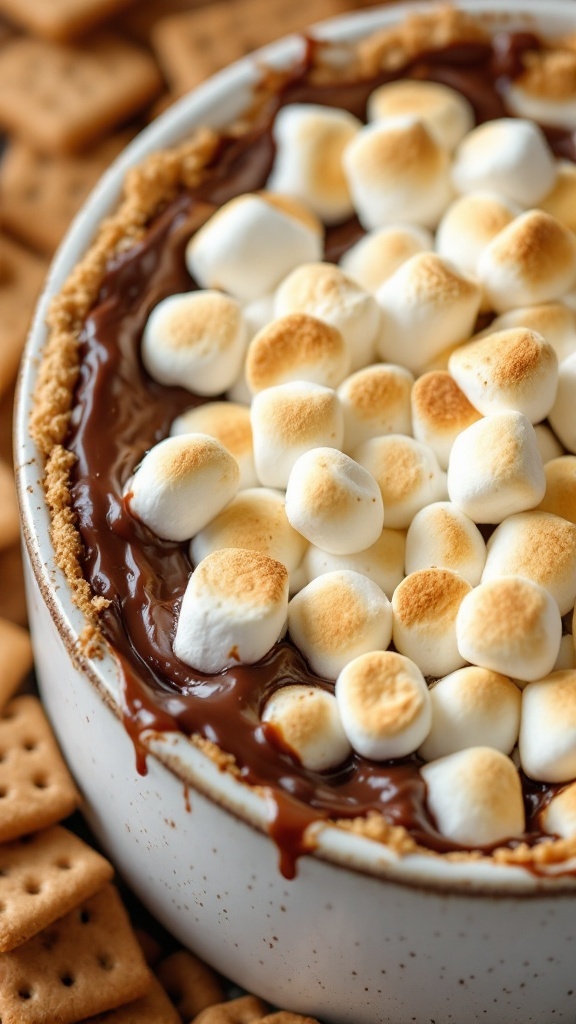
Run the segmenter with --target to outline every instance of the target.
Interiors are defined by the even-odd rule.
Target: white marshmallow
[[[306,451],[323,446],[341,448],[344,434],[343,415],[339,400],[334,390],[302,380],[264,389],[254,396],[251,411],[255,463],[259,481],[266,486],[286,488],[294,462]]]
[[[562,46],[529,51],[523,55],[523,68],[521,73],[505,84],[504,95],[507,108],[516,116],[528,118],[540,124],[559,127],[565,130],[576,128],[576,90],[574,86],[576,70],[576,56],[571,48]]]
[[[552,216],[538,209],[532,209],[519,216],[493,238],[481,254],[477,267],[477,273],[489,305],[495,312],[501,313],[514,308],[558,300],[573,287],[576,277],[576,240],[572,232]]]
[[[545,464],[544,469],[546,480],[546,493],[538,508],[567,520],[572,524],[576,524],[576,455],[564,455],[549,461]]]
[[[349,757],[352,751],[343,729],[335,696],[327,691],[317,687],[295,684],[282,687],[274,692],[267,702],[262,713],[262,722],[266,723],[265,734],[277,742],[281,749],[288,750],[302,766],[311,771],[324,771],[338,766]]]
[[[290,474],[286,491],[286,512],[291,525],[313,544],[335,554],[347,554],[361,551],[375,542],[382,531],[384,516],[382,498],[377,482],[365,468],[335,448],[319,447],[306,452],[297,459]]]
[[[366,439],[386,434],[411,434],[411,392],[414,381],[413,375],[401,366],[386,364],[378,364],[363,368],[345,379],[337,390],[344,418],[344,449],[349,453]]]
[[[553,667],[553,671],[572,669],[576,669],[576,651],[572,634],[566,634],[562,636],[558,655]]]
[[[280,384],[296,381],[309,381],[329,387],[336,387],[346,376],[350,369],[350,353],[341,332],[324,321],[305,313],[293,313],[275,320],[256,334],[248,347],[245,369],[247,382],[252,393]]]
[[[521,693],[517,686],[507,677],[487,669],[468,665],[440,679],[430,690],[432,706],[432,726],[427,738],[419,749],[420,756],[429,761],[472,747],[483,746],[491,747],[509,755],[518,739],[520,725]]]
[[[288,272],[300,263],[320,259],[323,246],[323,232],[321,226],[309,212],[286,198],[265,193],[241,195],[224,204],[191,238],[185,252],[186,265],[191,275],[201,287],[223,289],[238,299],[246,302],[267,295]]]
[[[315,673],[329,679],[335,679],[346,665],[361,654],[388,648],[392,635],[392,608],[389,600],[377,584],[357,572],[346,570],[337,570],[319,576],[305,587],[291,600],[288,610],[288,630],[292,640],[305,657]]]
[[[545,468],[547,462],[551,461],[564,455],[564,449],[549,426],[546,424],[537,424],[534,428],[536,436],[537,446],[544,466]]]
[[[448,207],[441,220],[436,233],[435,247],[438,254],[456,266],[463,272],[475,276],[479,257],[491,240],[521,212],[521,207],[504,197],[492,192],[472,192],[458,198]]]
[[[464,430],[456,437],[450,454],[447,481],[449,499],[476,523],[499,523],[508,516],[533,507],[541,501],[545,492],[545,477],[533,427],[523,413],[509,411],[484,417]]]
[[[282,633],[286,622],[288,602],[288,574],[284,565],[258,552],[229,548],[212,552],[196,568],[190,577],[182,602],[173,647],[176,657],[201,672],[214,673],[238,663],[255,663],[267,653]]]
[[[380,489],[386,512],[386,526],[398,529],[407,529],[415,514],[422,508],[432,502],[444,500],[447,496],[446,485],[446,475],[441,469],[431,448],[403,435],[388,435],[370,439],[353,451],[354,458],[376,479]]]
[[[551,191],[539,201],[539,207],[557,219],[572,231],[576,230],[576,167],[572,161],[566,160],[558,160],[556,164],[557,170],[556,182]]]
[[[525,828],[525,815],[520,777],[511,759],[499,751],[484,745],[468,748],[431,762],[419,769],[427,787],[427,804],[441,834],[453,842],[468,847],[489,847],[511,838],[523,836]]]
[[[280,283],[275,296],[275,316],[282,317],[296,313],[305,313],[335,327],[342,335],[350,353],[350,369],[354,370],[373,361],[376,337],[380,327],[380,310],[373,296],[360,287],[338,267],[330,263],[301,264]]]
[[[504,576],[517,575],[525,577],[545,588],[558,604],[562,616],[573,608],[576,592],[576,526],[566,520],[549,512],[533,510],[510,516],[497,527],[487,543],[487,557],[482,578],[483,582]]]
[[[394,652],[378,651],[362,655],[347,664],[338,677],[335,691],[344,730],[354,750],[362,756],[375,760],[384,760],[406,756],[416,750],[428,733],[431,722],[431,703],[428,689],[419,668],[407,658]]]
[[[145,326],[142,338],[141,353],[144,366],[153,378],[162,384],[182,386],[202,396],[219,395],[232,384],[240,372],[248,338],[240,306],[234,299],[215,291],[198,291],[170,296],[161,301],[152,311]]]
[[[563,303],[546,303],[541,305],[519,307],[502,314],[493,320],[489,328],[481,333],[478,338],[494,333],[514,328],[524,327],[536,332],[543,336],[552,346],[556,353],[559,363],[576,351],[576,313]]]
[[[438,144],[449,150],[453,150],[467,132],[473,128],[475,120],[472,106],[462,94],[446,85],[435,82],[409,79],[400,79],[385,84],[375,89],[369,96],[367,107],[368,121],[377,121],[391,117],[411,115],[420,119]]]
[[[450,158],[447,150],[437,143],[423,122],[416,117],[404,116],[374,123],[361,128],[343,152],[343,166],[354,205],[362,226],[371,229],[400,221],[418,224],[426,228],[434,229],[454,195],[453,187],[450,179]]]
[[[393,620],[393,641],[397,650],[415,662],[425,676],[442,676],[459,668],[465,664],[465,658],[459,653],[456,640],[456,619],[461,602],[472,589],[470,584],[456,573],[446,569],[431,567],[414,572],[406,576],[396,589],[392,598]]]
[[[246,303],[243,308],[243,313],[250,339],[263,328],[273,321],[274,317],[274,293],[270,293]]]
[[[527,328],[517,327],[491,334],[462,346],[454,351],[449,360],[449,371],[472,405],[485,415],[512,409],[522,413],[534,424],[544,419],[554,404],[558,383],[558,360],[554,348],[539,334]]]
[[[477,282],[461,274],[435,253],[420,253],[407,260],[378,290],[376,298],[382,309],[382,327],[376,346],[378,354],[382,360],[403,365],[413,372],[421,372],[428,362],[449,346],[470,337],[478,314],[481,294]]]
[[[576,778],[576,670],[565,670],[556,672],[530,683],[523,691],[519,749],[522,768],[529,777],[538,781],[556,783],[568,782]]]
[[[546,833],[563,838],[572,838],[576,833],[576,783],[572,783],[553,796],[540,815],[540,824]]]
[[[499,193],[505,197],[526,207],[536,205],[553,187],[556,176],[555,161],[542,130],[528,119],[503,118],[489,121],[475,128],[465,136],[456,151],[452,168],[452,178],[458,192],[467,193],[485,189]]]
[[[339,264],[343,271],[367,291],[374,292],[409,258],[419,252],[432,250],[434,246],[433,236],[429,231],[417,225],[404,224],[393,224],[367,232],[364,236],[344,253]]]
[[[520,576],[505,576],[483,582],[469,593],[461,603],[456,622],[458,648],[463,658],[473,664],[525,681],[535,680],[550,672],[556,660],[561,640],[562,626],[557,604],[547,591],[531,580]]]
[[[456,572],[474,587],[480,582],[486,558],[486,545],[481,533],[471,519],[458,508],[449,502],[437,502],[429,505],[417,512],[407,531],[405,562],[407,575],[418,570],[436,566]]]
[[[295,103],[284,106],[275,115],[273,133],[276,149],[273,167],[266,187],[301,199],[326,224],[336,223],[350,217],[354,209],[342,167],[342,153],[361,127],[361,122],[345,110],[312,104]]]
[[[126,485],[124,491],[124,500],[130,512],[158,536],[166,540],[179,541],[189,539],[209,522],[237,493],[239,481],[239,470],[237,462],[218,440],[201,433],[193,433],[165,439],[149,450]]]
[[[456,436],[473,423],[480,419],[481,415],[469,401],[447,370],[431,370],[417,379],[412,390],[411,397],[413,431],[415,439],[431,448],[434,452],[442,469],[447,470],[451,450]]]
[[[239,489],[251,488],[257,486],[258,481],[255,469],[251,426],[250,421],[250,410],[244,405],[231,402],[209,402],[190,409],[175,419],[170,428],[171,437],[189,433],[203,433],[215,438],[228,450],[238,464],[240,473]]]
[[[558,374],[558,387],[555,401],[548,417],[549,423],[560,441],[569,452],[576,454],[576,351],[561,363]]]
[[[354,554],[342,555],[331,554],[313,545],[309,545],[304,555],[303,566],[307,582],[311,581],[322,574],[342,569],[348,569],[360,573],[376,583],[389,598],[403,578],[406,535],[404,531],[389,529],[385,527],[376,542],[368,548]]]

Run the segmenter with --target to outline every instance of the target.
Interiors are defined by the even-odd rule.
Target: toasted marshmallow
[[[278,287],[275,297],[275,317],[285,317],[290,314],[305,313],[335,327],[342,335],[350,353],[350,369],[354,370],[371,362],[374,356],[376,338],[380,327],[380,310],[373,296],[360,287],[338,267],[330,263],[302,264],[287,276]]]
[[[463,95],[450,87],[436,82],[407,79],[401,79],[384,84],[373,91],[368,99],[367,114],[369,121],[377,121],[399,116],[412,116],[420,119],[438,144],[449,150],[454,150],[465,134],[473,128],[475,119],[473,108]]]
[[[446,348],[469,337],[472,333],[480,304],[480,289],[474,280],[458,272],[435,253],[420,253],[407,260],[378,290],[376,297],[382,309],[382,327],[376,346],[378,354],[382,360],[403,365],[413,372],[420,372],[426,364]]]
[[[572,783],[553,796],[540,815],[540,824],[546,833],[563,838],[569,838],[576,835],[576,783]]]
[[[434,452],[442,469],[447,470],[451,450],[456,436],[473,423],[481,418],[481,414],[470,402],[451,375],[445,370],[434,370],[425,373],[416,380],[411,395],[413,433],[416,440],[429,446]]]
[[[232,384],[240,372],[248,339],[247,330],[239,303],[233,299],[216,291],[198,291],[169,296],[160,302],[152,311],[145,326],[142,338],[141,355],[145,367],[153,378],[163,385],[179,385],[205,397],[220,394]]]
[[[465,664],[465,659],[458,651],[456,640],[456,619],[461,602],[472,589],[470,584],[456,573],[446,569],[431,567],[408,574],[396,589],[392,598],[393,620],[393,639],[396,650],[415,661],[425,676],[442,676],[459,668]]]
[[[436,233],[435,249],[441,257],[449,261],[463,272],[475,276],[479,257],[491,240],[521,212],[521,207],[504,197],[492,192],[472,192],[458,198],[448,207],[441,220]]]
[[[558,300],[573,287],[576,277],[576,240],[570,230],[549,214],[534,208],[519,216],[500,232],[485,248],[478,261],[477,273],[490,307],[498,314],[514,308]]]
[[[414,381],[413,375],[401,366],[389,364],[376,364],[361,369],[344,380],[337,390],[344,418],[344,449],[349,453],[361,443],[373,437],[388,434],[411,434],[411,392]]]
[[[431,704],[429,692],[420,669],[412,661],[395,652],[379,651],[363,654],[347,664],[338,677],[335,691],[344,730],[354,750],[362,756],[375,760],[384,760],[406,756],[416,750],[428,733],[431,722]]]
[[[490,846],[524,834],[525,826],[525,815],[520,777],[511,759],[495,748],[475,745],[424,765],[420,770],[427,787],[427,806],[441,834],[453,842],[469,847]]]
[[[149,450],[126,485],[124,492],[124,500],[130,512],[158,536],[166,540],[181,541],[189,539],[207,524],[237,493],[240,475],[237,462],[220,442],[206,434],[194,433],[165,439]]]
[[[292,640],[305,657],[315,673],[329,679],[335,679],[346,665],[361,654],[388,648],[392,635],[392,608],[390,602],[379,586],[361,574],[348,570],[337,570],[319,576],[305,587],[291,600],[288,610],[288,630]]]
[[[324,321],[305,313],[293,313],[275,320],[256,334],[250,343],[246,359],[246,380],[253,394],[279,384],[296,381],[309,381],[334,388],[346,377],[350,367],[350,354],[341,332]]]
[[[482,535],[473,521],[454,505],[449,502],[437,502],[429,505],[417,512],[408,529],[406,540],[405,565],[407,574],[431,567],[437,567],[447,569],[457,573],[475,587],[480,582],[486,558],[486,546]]]
[[[540,305],[521,307],[510,310],[494,319],[487,330],[477,337],[514,328],[527,328],[540,334],[551,344],[556,353],[559,363],[576,351],[576,313],[563,303],[546,303]]]
[[[552,673],[529,684],[523,691],[519,749],[522,769],[530,778],[543,782],[562,783],[576,779],[576,670],[565,670]]]
[[[561,363],[558,374],[558,387],[555,401],[548,417],[549,422],[559,440],[569,452],[576,454],[576,417],[574,413],[576,400],[576,351]]]
[[[447,479],[449,499],[476,523],[499,523],[508,516],[535,507],[542,499],[545,492],[545,477],[533,427],[523,413],[508,411],[484,417],[464,430],[456,437],[450,455]]]
[[[482,578],[483,582],[503,576],[516,575],[525,577],[545,588],[557,602],[562,616],[573,608],[576,592],[576,527],[565,519],[545,511],[529,511],[508,517],[496,529],[488,541],[486,562]]]
[[[555,184],[552,189],[539,203],[539,207],[557,219],[572,231],[576,231],[576,168],[572,161],[564,160],[557,160],[557,175]]]
[[[362,127],[343,152],[343,165],[355,208],[364,229],[371,229],[398,222],[414,223],[433,230],[455,193],[450,179],[450,158],[447,150],[437,142],[421,120],[412,116],[392,118]]]
[[[553,667],[553,671],[572,669],[576,669],[576,651],[572,634],[566,634],[562,636],[558,655]]]
[[[434,246],[433,236],[429,231],[417,225],[403,224],[393,224],[369,232],[344,253],[340,261],[340,268],[368,292],[375,292],[383,282],[389,278],[407,259],[419,252],[432,250]]]
[[[572,524],[576,524],[576,455],[565,455],[551,460],[545,464],[544,469],[546,480],[546,492],[543,499],[538,508],[567,520]]]
[[[456,151],[452,168],[452,178],[458,192],[465,193],[483,190],[493,191],[526,207],[536,205],[553,187],[556,177],[555,161],[542,130],[531,121],[513,118],[504,118],[489,121],[475,128],[466,135]]]
[[[574,85],[576,73],[576,55],[571,49],[562,47],[549,50],[531,51],[523,56],[523,72],[505,85],[505,101],[508,109],[517,116],[528,118],[541,124],[564,128],[576,128],[576,90]]]
[[[546,424],[537,424],[534,428],[539,452],[544,466],[548,462],[560,457],[564,454],[564,449],[549,426]]]
[[[190,577],[182,602],[173,647],[175,655],[186,664],[202,672],[214,673],[238,663],[254,663],[265,655],[282,633],[286,622],[288,603],[288,573],[286,567],[273,559],[258,552],[228,548],[213,552],[200,562]]]
[[[358,552],[376,542],[382,530],[384,517],[382,498],[378,484],[367,470],[339,450],[329,447],[318,447],[302,454],[293,465],[286,491],[286,514],[293,527],[313,544],[333,554],[346,554]]]
[[[191,408],[174,420],[169,432],[173,436],[189,433],[203,433],[215,438],[228,450],[238,464],[240,473],[239,489],[255,487],[258,482],[255,468],[250,417],[250,411],[246,406],[231,402],[211,402]]]
[[[287,748],[299,763],[310,771],[323,771],[336,767],[348,758],[351,753],[351,747],[343,730],[335,696],[327,691],[317,687],[296,684],[282,687],[274,692],[266,703],[261,717],[266,726],[266,735],[272,734],[283,749]]]
[[[331,554],[313,545],[307,546],[302,565],[308,582],[325,573],[343,569],[347,569],[360,573],[376,583],[390,599],[404,575],[404,564],[406,535],[403,531],[384,528],[376,542],[368,548],[354,554],[342,555]]]
[[[270,293],[287,273],[301,263],[320,259],[323,246],[323,228],[308,211],[265,193],[240,195],[223,205],[191,238],[186,249],[185,258],[188,271],[201,287],[222,289],[238,299],[247,302]]]
[[[449,371],[472,405],[485,415],[512,409],[522,413],[534,424],[544,419],[554,404],[558,383],[558,361],[554,347],[539,334],[527,328],[517,327],[491,334],[462,346],[453,352],[449,361]]]
[[[456,622],[456,631],[459,651],[463,658],[473,664],[525,681],[538,679],[551,671],[558,653],[562,631],[561,619],[557,604],[548,592],[530,579],[519,576],[507,576],[488,580],[472,590],[461,603]]]
[[[267,555],[286,566],[290,574],[297,569],[304,555],[306,544],[303,538],[291,527],[286,515],[284,495],[276,490],[256,487],[241,492],[192,539],[190,547],[190,556],[194,565],[199,564],[203,559],[214,551],[226,548],[241,548]]]
[[[426,505],[446,498],[446,475],[441,469],[431,448],[403,435],[388,435],[370,439],[354,450],[354,457],[376,480],[380,489],[386,512],[386,526],[397,529],[407,529],[415,514]]]
[[[341,448],[344,434],[343,415],[339,400],[334,390],[302,380],[264,389],[254,396],[251,410],[255,463],[259,480],[264,486],[286,488],[294,462],[306,451],[323,446]]]
[[[484,668],[468,665],[440,679],[430,690],[432,706],[432,724],[430,732],[419,750],[420,756],[429,761],[472,747],[483,746],[492,747],[506,754],[510,754],[518,738],[520,725],[521,691],[508,677]]]

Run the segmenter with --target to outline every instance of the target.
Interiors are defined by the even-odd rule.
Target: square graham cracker
[[[33,655],[29,632],[20,626],[0,617],[0,710],[4,707],[31,670],[33,662]]]
[[[20,518],[14,476],[11,465],[0,459],[0,551],[11,546],[19,540],[20,532]]]
[[[24,627],[27,623],[27,609],[21,547],[19,543],[0,551],[0,618]]]
[[[133,1002],[114,1010],[90,1018],[85,1024],[181,1024],[182,1018],[157,979],[153,978],[151,989],[148,994]]]
[[[62,41],[69,40],[88,31],[115,13],[137,3],[139,0],[0,0],[0,11],[33,34],[52,40]]]
[[[42,285],[46,275],[48,264],[44,258],[34,255],[17,243],[3,235],[0,235],[0,306],[2,313],[0,324],[0,396],[4,395],[9,389],[16,375],[28,329]]]

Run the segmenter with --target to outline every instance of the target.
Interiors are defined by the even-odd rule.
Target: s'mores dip
[[[298,810],[302,843],[295,842],[293,818],[284,870],[292,874],[309,824],[326,821],[389,845],[400,855],[417,851],[452,860],[490,858],[537,872],[576,855],[576,652],[572,635],[576,589],[576,146],[576,43],[499,29],[495,34],[463,11],[439,6],[338,50],[310,38],[301,61],[284,71],[263,68],[250,108],[225,130],[201,129],[177,147],[154,154],[127,174],[124,197],[50,308],[49,332],[30,429],[47,462],[45,477],[55,551],[85,617],[84,651],[94,657],[107,645],[122,666],[125,706],[132,736],[152,721],[185,734],[224,770],[267,794],[276,807],[274,839],[283,845],[283,816]]]

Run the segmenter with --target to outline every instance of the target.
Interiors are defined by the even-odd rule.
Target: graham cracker
[[[99,892],[18,948],[0,956],[0,1018],[3,1024],[70,1024],[140,998],[149,990],[152,980],[131,926],[127,913],[114,886],[108,883]]]
[[[192,8],[200,7],[214,2],[214,0],[139,0],[139,2],[117,17],[114,21],[114,26],[127,35],[138,42],[148,44],[153,27],[160,19],[173,14],[187,12]]]
[[[28,619],[22,559],[20,543],[0,552],[0,617],[4,619],[22,626],[26,626]]]
[[[91,1018],[84,1024],[181,1024],[181,1017],[157,979],[153,978],[152,985],[149,993],[136,1001],[106,1013]]]
[[[27,332],[41,288],[45,278],[48,265],[46,260],[29,252],[19,244],[4,235],[0,235],[0,307],[2,311],[2,342],[0,346],[0,397],[5,394],[13,382],[17,372]]]
[[[74,834],[62,827],[57,826],[0,846],[0,954],[9,951],[22,944],[66,914],[112,879],[114,870],[108,861]]]
[[[60,41],[69,40],[93,28],[121,9],[134,4],[138,0],[0,0],[0,11],[34,34],[48,39]]]
[[[20,534],[20,518],[13,472],[11,466],[0,459],[0,550],[10,547],[18,541]]]
[[[0,458],[6,462],[11,463],[13,456],[13,426],[14,404],[14,383],[0,399]]]
[[[268,1012],[264,1003],[254,995],[246,995],[231,1000],[213,1005],[200,1012],[193,1020],[193,1024],[252,1024],[252,1022],[259,1022]]]
[[[190,1020],[207,1007],[222,1002],[225,996],[224,991],[215,974],[207,965],[187,950],[182,949],[166,957],[156,968],[157,975],[179,1012],[183,1020]]]
[[[33,654],[29,634],[27,630],[5,619],[0,618],[0,709],[3,708],[16,691],[30,671],[33,663]]]

